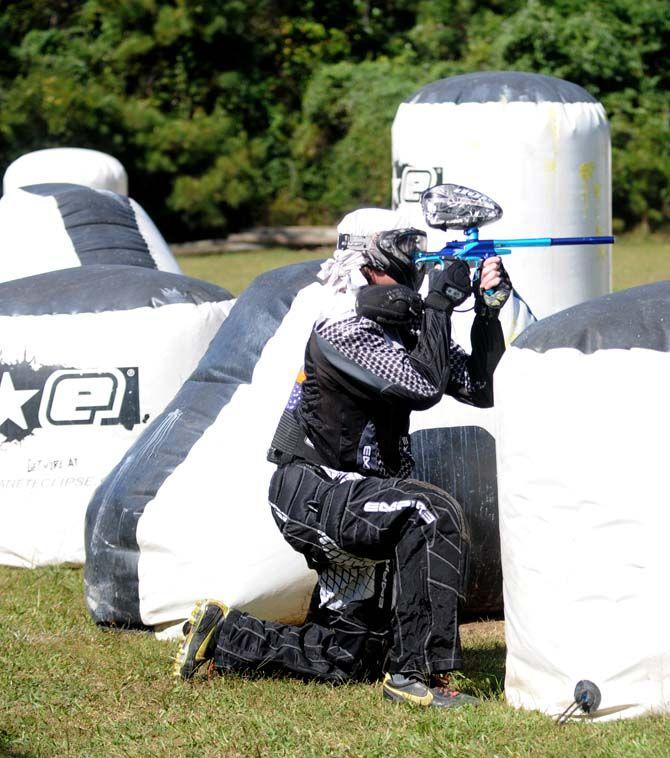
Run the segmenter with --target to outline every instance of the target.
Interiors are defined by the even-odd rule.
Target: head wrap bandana
[[[368,283],[359,269],[371,262],[366,253],[366,246],[371,245],[373,235],[377,232],[412,226],[405,217],[396,211],[377,208],[364,208],[352,212],[346,215],[337,227],[338,235],[349,235],[355,239],[366,238],[365,243],[348,246],[344,250],[338,246],[331,257],[322,264],[318,277],[323,283],[328,285],[338,292],[356,290]]]

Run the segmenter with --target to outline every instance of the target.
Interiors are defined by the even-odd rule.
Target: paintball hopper
[[[441,184],[428,189],[421,196],[421,207],[428,225],[441,230],[452,229],[465,230],[473,227],[478,228],[501,218],[503,213],[502,209],[496,202],[486,195],[478,191],[456,184]]]

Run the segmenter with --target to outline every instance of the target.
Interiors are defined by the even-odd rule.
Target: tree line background
[[[166,236],[173,240],[221,235],[256,224],[332,223],[355,206],[390,204],[390,127],[398,104],[424,85],[439,78],[481,70],[520,70],[557,76],[580,84],[605,105],[612,127],[614,212],[616,230],[641,226],[654,229],[670,224],[670,4],[665,0],[241,0],[83,0],[18,0],[0,5],[0,168],[27,151],[55,146],[90,147],[114,154],[128,170],[131,195],[146,208]]]

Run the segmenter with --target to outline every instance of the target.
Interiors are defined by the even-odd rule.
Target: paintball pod
[[[560,237],[500,239],[479,239],[479,227],[500,219],[503,213],[502,208],[488,196],[475,190],[457,184],[441,184],[428,189],[421,195],[421,205],[427,224],[432,227],[443,230],[452,229],[464,230],[466,239],[448,242],[439,252],[420,252],[415,257],[415,263],[419,265],[431,262],[441,268],[445,259],[453,258],[469,261],[479,261],[494,256],[510,254],[511,248],[577,245],[612,244],[615,238],[611,236]]]

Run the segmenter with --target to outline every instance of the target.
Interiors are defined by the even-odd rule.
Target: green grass
[[[541,714],[515,711],[503,703],[504,645],[501,622],[467,625],[463,635],[467,664],[461,688],[487,699],[478,711],[446,714],[382,704],[378,684],[335,687],[278,679],[247,680],[228,678],[175,686],[169,674],[175,643],[160,643],[149,635],[101,631],[89,620],[83,601],[82,570],[63,567],[23,570],[0,567],[0,756],[52,756],[363,755],[573,756],[667,756],[670,718],[652,717],[612,724],[571,724],[560,728]],[[285,250],[183,258],[180,263],[188,274],[219,283],[237,294],[262,270],[313,257],[323,257],[328,251],[300,253]],[[670,244],[669,240],[625,238],[614,247],[615,289],[670,278]]]
[[[18,756],[235,755],[460,755],[477,756],[508,755],[667,755],[667,732],[670,720],[656,717],[611,724],[571,724],[560,728],[541,714],[515,711],[503,702],[504,650],[499,623],[468,626],[463,636],[468,664],[461,687],[488,700],[479,710],[447,714],[382,703],[378,685],[350,685],[338,687],[278,679],[217,678],[175,685],[169,675],[174,644],[158,642],[149,635],[99,631],[87,617],[82,596],[82,570],[60,567],[28,571],[3,567],[0,576],[0,755]]]
[[[661,235],[644,237],[637,235],[628,235],[617,239],[613,247],[613,290],[618,290],[662,280],[670,279],[670,237]]]
[[[223,255],[191,255],[178,257],[183,272],[189,276],[210,281],[227,289],[238,296],[254,277],[264,271],[303,261],[326,258],[332,251],[328,249],[322,249],[303,251],[276,248],[262,251],[255,251],[221,254]]]

